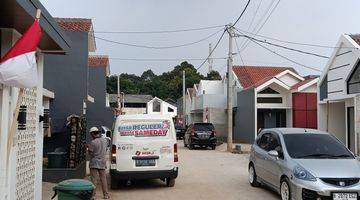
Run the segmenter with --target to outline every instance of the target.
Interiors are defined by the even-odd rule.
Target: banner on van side
[[[166,136],[169,130],[170,126],[170,125],[169,121],[164,121],[161,123],[150,123],[144,124],[146,123],[140,124],[133,124],[123,125],[119,126],[118,130],[120,134],[120,136],[129,136],[142,137],[161,136]]]

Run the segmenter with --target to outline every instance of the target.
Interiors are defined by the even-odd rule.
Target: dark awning
[[[43,35],[39,47],[42,51],[46,52],[50,52],[57,53],[55,52],[64,53],[70,48],[69,41],[59,27],[55,21],[52,17],[44,7],[38,0],[0,0],[0,28],[11,28],[16,29],[19,33],[23,34],[29,26],[33,23],[36,13],[36,9],[41,9],[41,14],[40,25],[43,30]]]

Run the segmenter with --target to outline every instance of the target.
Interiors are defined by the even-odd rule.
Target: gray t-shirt
[[[108,142],[106,138],[99,137],[92,140],[89,146],[89,151],[90,157],[89,168],[98,169],[106,169],[106,151]]]

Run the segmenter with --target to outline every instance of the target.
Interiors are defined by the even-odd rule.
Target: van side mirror
[[[112,136],[111,135],[111,131],[106,131],[106,137],[107,137],[111,138]]]
[[[270,157],[278,158],[279,157],[279,153],[275,150],[272,150],[268,152],[268,155],[272,156]]]

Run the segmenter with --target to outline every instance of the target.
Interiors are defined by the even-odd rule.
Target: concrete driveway
[[[248,154],[232,154],[225,151],[226,145],[222,145],[215,150],[202,150],[204,149],[190,150],[184,148],[182,142],[179,141],[179,149],[180,163],[179,176],[176,180],[175,188],[167,188],[163,182],[159,180],[141,181],[132,183],[130,186],[116,190],[111,190],[111,199],[116,199],[137,200],[141,199],[178,200],[235,200],[254,200],[263,199],[270,200],[281,199],[277,194],[267,189],[261,188],[253,188],[248,184],[247,171]],[[101,190],[98,190],[96,199],[101,199]]]

